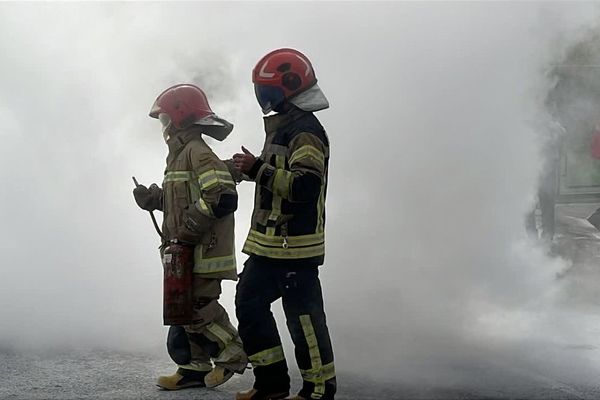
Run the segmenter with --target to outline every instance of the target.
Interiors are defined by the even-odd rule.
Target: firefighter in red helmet
[[[325,316],[318,268],[324,263],[325,204],[329,155],[329,140],[323,127],[313,113],[328,107],[328,101],[320,89],[311,63],[305,55],[296,50],[285,48],[270,52],[259,61],[253,72],[255,95],[264,114],[275,113],[264,118],[266,138],[260,157],[255,157],[243,146],[243,152],[233,155],[234,166],[248,178],[256,183],[254,210],[249,234],[242,251],[249,255],[237,286],[236,307],[240,335],[246,352],[252,364],[255,377],[253,388],[236,394],[236,400],[295,399],[335,399],[336,381],[332,347]],[[303,385],[298,395],[289,397],[290,381],[288,370],[276,324],[270,309],[272,303],[281,297],[289,330],[294,343],[296,360],[303,379]]]
[[[158,210],[163,211],[162,240],[161,252],[166,269],[168,255],[171,261],[170,246],[188,250],[190,266],[193,271],[190,288],[190,319],[179,325],[171,325],[167,340],[167,352],[179,367],[173,375],[159,377],[157,384],[164,389],[173,390],[191,387],[213,387],[225,382],[236,372],[241,373],[246,368],[247,362],[238,333],[231,323],[225,310],[218,302],[221,291],[221,280],[237,280],[234,244],[234,212],[237,208],[237,192],[228,168],[212,151],[203,138],[204,134],[223,141],[232,130],[233,125],[214,114],[202,89],[190,84],[181,84],[169,88],[159,95],[151,109],[150,116],[159,119],[163,127],[163,133],[168,149],[165,173],[161,189],[155,183],[148,188],[140,184],[134,190],[134,198],[141,208],[149,211]]]

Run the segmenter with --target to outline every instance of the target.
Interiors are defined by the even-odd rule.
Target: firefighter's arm
[[[292,202],[307,202],[316,199],[320,193],[324,174],[326,149],[322,141],[312,133],[301,133],[290,142],[289,149],[289,169],[274,167],[258,158],[248,173],[249,177],[279,196]]]
[[[234,212],[237,208],[237,194],[234,182],[225,164],[216,158],[201,159],[194,162],[194,172],[198,181],[190,185],[193,203],[189,205],[184,214],[183,224],[178,233],[178,238],[191,243],[198,243],[211,226],[214,221]]]
[[[198,172],[198,180],[200,191],[198,198],[195,203],[196,208],[209,218],[221,218],[236,211],[238,202],[236,186],[227,166],[221,160],[213,159],[208,168],[201,168]]]
[[[236,183],[239,183],[243,181],[252,181],[248,176],[237,169],[235,167],[235,162],[233,158],[225,160],[221,160],[227,167],[233,179]]]

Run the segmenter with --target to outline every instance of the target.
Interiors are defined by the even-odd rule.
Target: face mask
[[[169,130],[169,129],[171,125],[171,119],[168,114],[164,113],[159,113],[158,118],[162,125],[162,130],[164,141],[166,142],[170,139]]]

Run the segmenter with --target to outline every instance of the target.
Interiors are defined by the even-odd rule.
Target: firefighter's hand
[[[244,153],[237,153],[233,155],[233,160],[235,168],[241,172],[247,175],[254,165],[256,161],[256,157],[248,150],[243,146],[241,148]]]
[[[229,159],[227,160],[223,160],[224,163],[227,167],[233,179],[236,183],[241,183],[244,179],[244,174],[239,170],[235,167],[235,164],[233,159]]]
[[[143,209],[149,211],[159,210],[162,209],[161,202],[162,204],[162,189],[157,186],[156,184],[152,184],[149,188],[143,185],[138,185],[133,191],[134,198],[138,206]]]
[[[200,243],[204,235],[210,226],[211,220],[199,211],[194,204],[185,209],[182,221],[182,226],[179,227],[176,236],[179,241],[194,245]]]

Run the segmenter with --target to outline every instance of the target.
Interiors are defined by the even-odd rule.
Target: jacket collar
[[[270,116],[264,117],[265,132],[268,134],[273,132],[305,116],[310,113],[295,107],[288,112],[284,114],[275,114]]]
[[[196,139],[204,142],[201,136],[202,132],[202,127],[198,126],[192,126],[174,134],[171,138],[167,143],[170,153],[176,154],[192,140]]]

